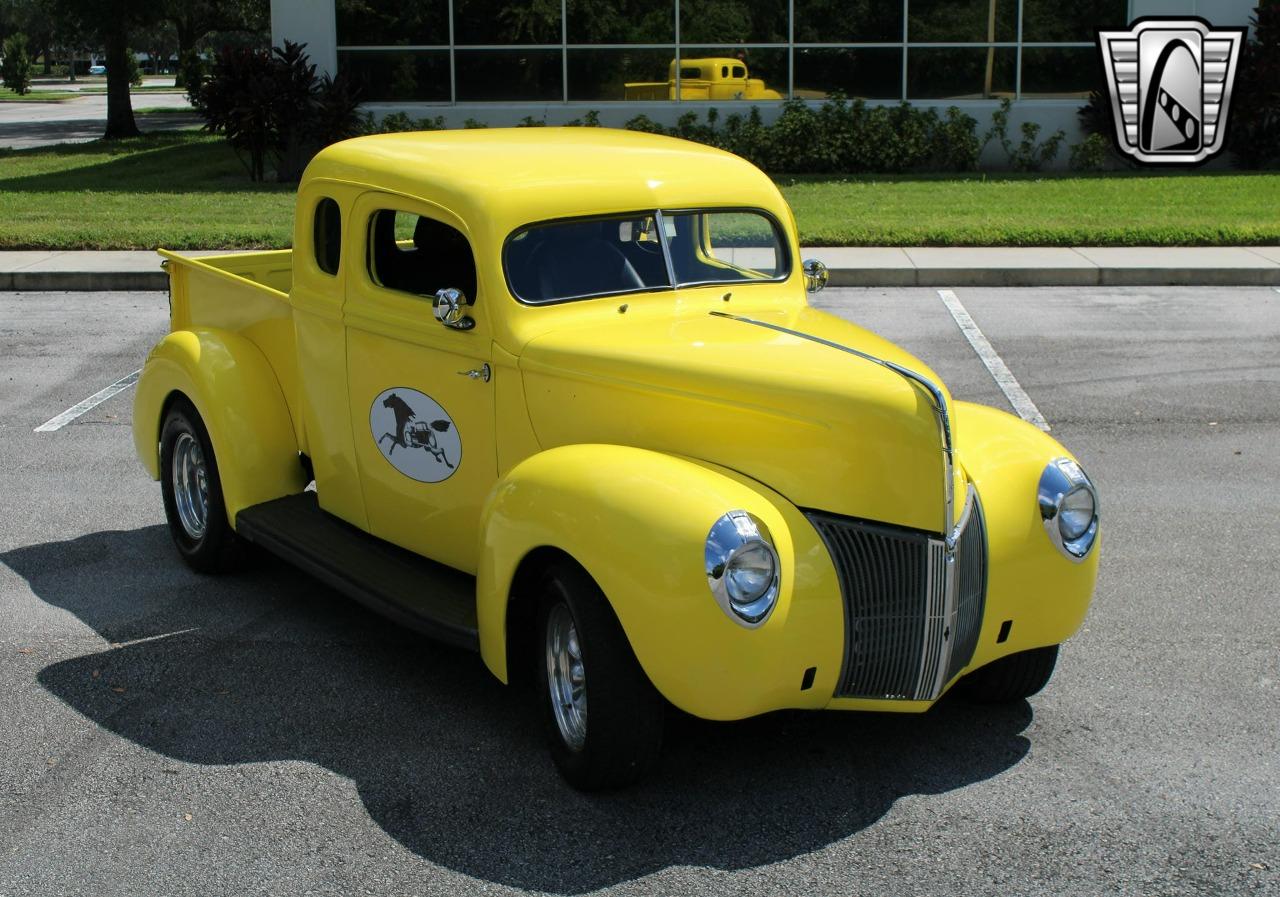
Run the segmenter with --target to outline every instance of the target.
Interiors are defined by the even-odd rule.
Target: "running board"
[[[244,539],[289,562],[334,589],[389,618],[433,638],[474,651],[479,649],[475,603],[476,578],[387,543],[321,510],[314,492],[307,492],[262,503],[242,510],[236,517],[236,530]]]

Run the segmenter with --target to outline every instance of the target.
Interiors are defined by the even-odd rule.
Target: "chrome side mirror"
[[[802,268],[806,292],[815,293],[820,291],[826,287],[829,277],[827,266],[822,262],[816,259],[808,259],[803,262]]]
[[[467,331],[475,326],[475,320],[466,314],[467,300],[464,294],[459,290],[452,288],[447,288],[437,291],[433,304],[434,317],[443,325],[451,329]]]

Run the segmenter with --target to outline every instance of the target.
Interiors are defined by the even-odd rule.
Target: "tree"
[[[27,37],[21,33],[16,33],[5,39],[3,47],[4,58],[0,68],[0,76],[5,87],[20,95],[26,94],[30,90],[31,76],[31,62],[27,52]]]
[[[135,33],[132,43],[146,52],[149,63],[147,73],[153,75],[161,74],[175,48],[176,41],[174,27],[167,21],[158,21],[152,25]]]
[[[135,121],[131,104],[130,87],[131,73],[129,44],[131,35],[155,22],[161,11],[149,0],[53,0],[54,5],[62,14],[80,21],[97,36],[104,48],[107,73],[107,121],[103,137],[109,139],[137,136],[139,132]]]
[[[46,13],[46,0],[0,0],[0,41],[16,33],[25,34],[28,58],[38,57],[43,49],[45,74],[50,73],[50,57],[47,49],[51,38],[51,31]]]
[[[160,6],[162,18],[173,26],[177,44],[176,54],[180,60],[195,48],[198,41],[213,32],[266,31],[269,26],[269,0],[165,0]],[[184,67],[180,65],[176,86],[186,86]]]

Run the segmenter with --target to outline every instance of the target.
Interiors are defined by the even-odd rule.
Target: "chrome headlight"
[[[1047,465],[1039,481],[1037,501],[1044,526],[1049,537],[1056,547],[1073,561],[1080,561],[1088,554],[1096,540],[1098,529],[1098,501],[1095,487],[1077,463],[1069,458],[1058,458]]]
[[[780,585],[780,563],[767,529],[763,523],[745,511],[735,510],[719,518],[711,528],[706,541],[704,553],[708,583],[715,600],[730,618],[747,628],[757,628],[765,622],[776,604]]]

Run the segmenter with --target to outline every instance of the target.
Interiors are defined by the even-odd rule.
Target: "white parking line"
[[[1050,431],[1050,426],[1039,410],[973,320],[953,290],[937,290],[938,294],[971,346],[1020,417],[1046,432]]]
[[[141,368],[124,377],[35,428],[33,432],[49,432],[56,431],[90,410],[121,392],[129,388],[136,383],[141,373]]]

